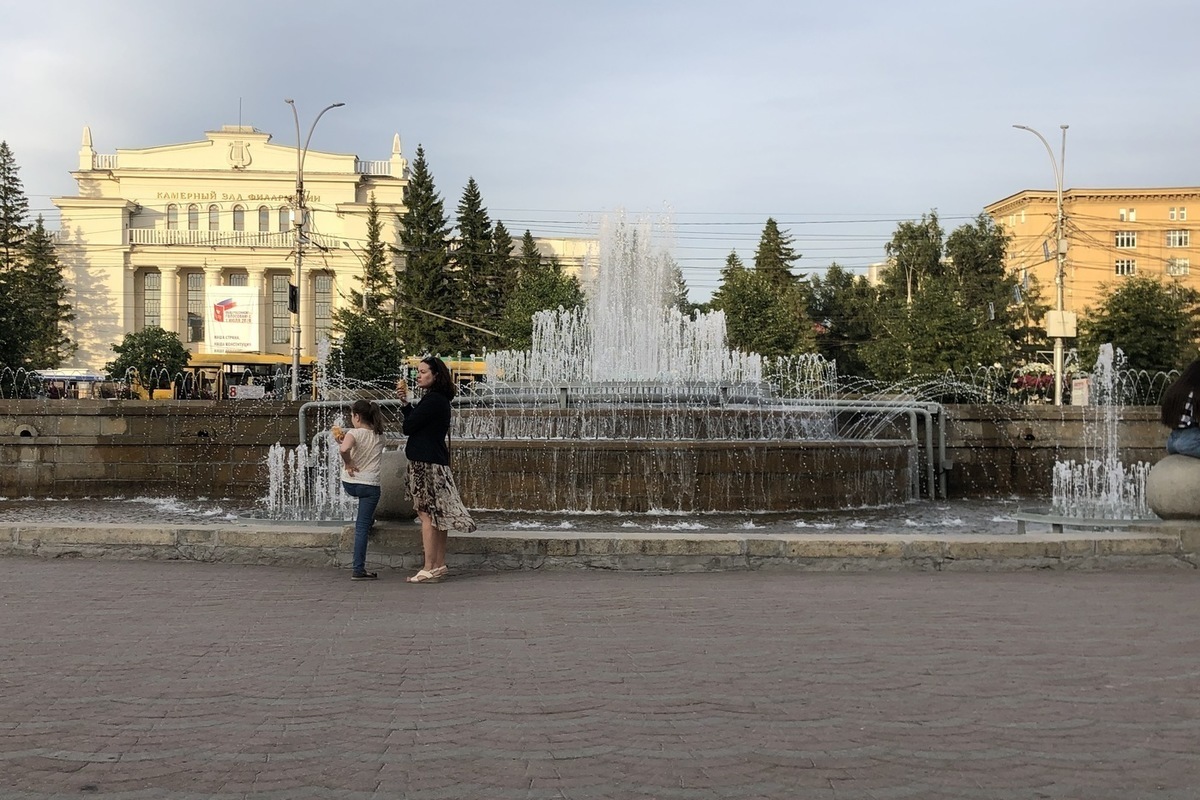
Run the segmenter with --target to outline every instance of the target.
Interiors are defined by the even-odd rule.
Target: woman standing
[[[424,556],[424,567],[406,580],[412,583],[437,582],[447,574],[445,559],[449,528],[466,533],[476,530],[476,526],[462,502],[451,473],[447,441],[452,413],[451,404],[456,388],[448,368],[440,358],[428,355],[419,364],[417,370],[417,387],[423,390],[423,396],[415,406],[408,402],[406,383],[402,380],[397,383],[397,393],[402,402],[403,432],[408,437],[405,452],[408,461],[407,492],[421,521]]]
[[[365,571],[365,563],[368,537],[380,499],[380,469],[383,438],[382,416],[377,404],[360,398],[351,405],[351,429],[343,431],[335,426],[333,436],[339,443],[339,451],[343,464],[341,475],[344,490],[351,496],[358,498],[352,568],[352,580],[374,580],[378,578],[377,573]]]
[[[1200,419],[1197,419],[1196,405],[1200,397],[1200,358],[1189,364],[1183,371],[1180,376],[1164,393],[1161,408],[1161,422],[1171,429],[1166,445],[1168,453],[1200,458]]]

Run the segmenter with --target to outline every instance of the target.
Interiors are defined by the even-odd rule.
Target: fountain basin
[[[477,509],[671,512],[787,511],[891,505],[910,501],[916,454],[911,440],[710,441],[563,440],[453,440],[451,457],[455,477],[468,507]]]

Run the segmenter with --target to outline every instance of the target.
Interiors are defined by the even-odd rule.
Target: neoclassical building
[[[284,355],[292,352],[293,317],[289,309],[289,286],[295,282],[297,146],[273,143],[271,135],[249,126],[226,126],[195,142],[96,153],[89,128],[84,128],[77,169],[71,173],[78,185],[78,195],[52,199],[62,215],[58,255],[71,290],[75,318],[70,335],[80,346],[71,366],[100,370],[116,356],[110,348],[127,334],[155,325],[174,332],[192,353],[249,352]],[[408,168],[398,133],[385,160],[363,160],[354,155],[308,150],[303,159],[303,174],[308,220],[299,287],[301,353],[317,356],[317,343],[330,335],[334,310],[350,302],[350,291],[361,289],[368,203],[372,195],[379,207],[383,242],[398,245],[398,216],[403,214]],[[595,253],[595,240],[538,239],[539,249],[577,272],[586,254]]]
[[[70,299],[76,315],[72,335],[79,345],[74,366],[100,368],[114,357],[111,347],[127,333],[155,325],[176,333],[191,352],[219,352],[229,347],[214,337],[216,306],[237,306],[238,321],[249,326],[237,350],[283,354],[291,352],[292,318],[289,309],[289,285],[295,281],[294,205],[298,160],[297,146],[273,144],[270,135],[248,126],[225,126],[200,141],[99,154],[94,150],[90,129],[84,128],[77,171],[78,196],[53,198],[61,214],[59,257],[74,295]],[[299,293],[302,353],[313,356],[318,339],[329,335],[333,309],[349,301],[350,290],[361,288],[367,209],[372,194],[380,208],[384,242],[396,242],[396,215],[403,213],[408,167],[396,134],[388,159],[364,161],[353,155],[308,150],[302,169],[309,219]]]

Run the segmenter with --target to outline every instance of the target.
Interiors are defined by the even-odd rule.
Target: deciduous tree
[[[1192,289],[1151,277],[1133,276],[1116,285],[1102,285],[1099,303],[1085,312],[1080,322],[1079,356],[1081,363],[1089,365],[1095,362],[1101,344],[1109,343],[1123,351],[1129,367],[1153,372],[1180,369],[1197,356],[1197,314],[1200,295]]]

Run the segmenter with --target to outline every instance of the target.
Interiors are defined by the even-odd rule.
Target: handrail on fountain
[[[927,481],[930,498],[947,498],[946,472],[951,466],[946,457],[945,413],[942,404],[931,402],[875,399],[814,399],[780,398],[733,394],[728,384],[715,384],[692,388],[716,390],[715,399],[719,405],[739,404],[784,406],[797,410],[862,412],[887,410],[908,416],[910,433],[914,447],[920,447],[917,419],[918,414],[923,418]],[[557,384],[542,392],[523,390],[502,393],[464,394],[455,399],[455,404],[465,406],[489,405],[498,402],[540,402],[555,398],[560,409],[570,407],[571,391],[595,387],[570,384]],[[353,400],[306,401],[298,411],[299,441],[307,441],[306,415],[310,409],[348,407]],[[641,396],[643,400],[652,399],[657,403],[695,401],[698,394],[686,391],[669,393],[664,391]],[[404,403],[398,399],[383,398],[375,400],[378,405],[388,407],[400,406]],[[920,497],[918,472],[912,472],[913,496]],[[936,416],[938,445],[935,459],[933,431]],[[627,385],[613,384],[609,389],[632,388]]]

